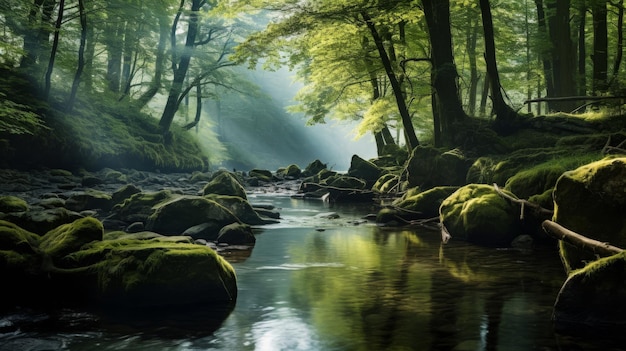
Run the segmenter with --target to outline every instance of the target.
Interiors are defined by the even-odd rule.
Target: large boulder
[[[205,197],[216,202],[229,210],[241,221],[247,224],[256,225],[278,223],[278,221],[274,220],[261,218],[256,210],[251,205],[248,201],[237,196],[219,195],[212,194]]]
[[[202,193],[204,195],[212,194],[225,195],[238,196],[244,199],[248,199],[244,188],[234,175],[228,172],[221,172],[203,188]]]
[[[217,240],[218,243],[225,243],[231,245],[253,245],[256,241],[250,226],[246,224],[236,223],[232,223],[222,228],[219,233]]]
[[[380,167],[369,161],[365,160],[357,155],[353,155],[351,161],[350,167],[346,175],[353,177],[361,179],[365,181],[368,187],[372,187],[381,175],[383,171]]]
[[[139,222],[145,222],[147,219],[154,211],[153,207],[162,202],[168,201],[176,197],[170,190],[163,190],[156,192],[142,192],[134,194],[120,203],[116,204],[111,211],[110,219],[120,220],[128,223]]]
[[[436,148],[419,146],[413,150],[408,162],[407,168],[409,187],[419,187],[423,189],[427,189],[436,186],[460,186],[465,184],[467,175],[470,165],[469,161],[465,157],[460,151],[456,149],[442,152]]]
[[[46,233],[41,239],[39,247],[46,256],[50,257],[53,261],[61,258],[71,253],[79,250],[85,245],[94,241],[102,241],[104,230],[102,223],[98,220],[92,217],[85,217],[70,223],[62,225]]]
[[[84,217],[80,214],[65,208],[49,208],[51,209],[35,210],[31,210],[23,212],[15,212],[2,215],[0,213],[0,219],[13,223],[26,230],[37,234],[42,235],[51,230],[63,224],[70,223],[78,219]]]
[[[519,219],[519,210],[504,198],[491,186],[479,184],[469,184],[458,189],[442,202],[440,209],[440,220],[452,237],[466,240],[472,243],[488,246],[499,247],[509,247],[513,239],[521,233],[521,225]]]
[[[626,248],[626,183],[626,158],[609,158],[588,164],[571,171],[565,172],[557,181],[554,192],[554,202],[555,206],[553,220],[566,228],[583,235],[602,242],[608,242],[617,247]],[[592,253],[582,251],[566,243],[560,242],[560,252],[567,271],[583,267],[585,263],[596,258]]]
[[[622,303],[626,298],[626,251],[619,254],[600,259],[571,274],[561,288],[554,306],[553,316],[555,327],[558,331],[574,334],[587,333],[599,337],[606,335],[618,335],[615,333],[622,333],[626,325],[626,304]]]
[[[423,192],[420,192],[415,188],[408,192],[402,197],[394,201],[391,208],[384,209],[379,211],[376,222],[381,223],[386,223],[392,221],[398,221],[402,222],[420,219],[427,219],[434,218],[439,216],[439,209],[443,201],[458,189],[458,187],[436,187]]]
[[[40,236],[25,230],[10,222],[0,220],[0,275],[3,277],[19,277],[23,278],[23,272],[33,273],[38,271],[41,265],[38,252]]]
[[[89,189],[88,190],[74,193],[66,200],[65,205],[67,209],[78,212],[88,210],[100,209],[105,211],[109,211],[113,205],[111,195],[97,190]]]
[[[169,201],[157,205],[154,212],[148,219],[146,226],[146,230],[168,235],[177,235],[182,233],[189,228],[207,222],[215,222],[224,226],[231,223],[240,221],[232,212],[215,201],[199,196],[186,195],[177,197]]]
[[[321,162],[321,161],[317,159],[312,162],[308,164],[302,174],[305,177],[310,177],[317,174],[323,170],[327,170],[327,165]]]
[[[4,213],[15,212],[22,212],[28,210],[28,205],[25,200],[14,196],[0,196],[0,212],[6,212]]]

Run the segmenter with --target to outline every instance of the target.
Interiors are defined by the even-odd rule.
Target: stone
[[[141,193],[141,189],[136,186],[133,184],[128,184],[121,187],[112,193],[111,198],[111,202],[115,205],[122,202],[133,195],[139,193]]]
[[[310,177],[315,175],[319,173],[319,172],[323,170],[327,170],[327,165],[323,163],[318,159],[317,159],[307,165],[302,173],[302,176],[306,177]]]
[[[230,245],[253,245],[256,240],[249,225],[238,223],[233,223],[223,227],[219,232],[217,240],[218,244],[226,243]]]
[[[42,235],[51,230],[63,224],[70,223],[83,217],[79,213],[63,208],[51,208],[53,209],[34,210],[23,212],[11,213],[0,215],[0,219],[8,221],[15,224],[24,229],[37,234]]]
[[[89,189],[83,192],[77,192],[72,195],[67,199],[65,203],[65,207],[70,210],[79,212],[84,210],[99,209],[106,211],[109,211],[113,205],[111,198],[111,196],[103,192],[91,189]]]
[[[11,212],[22,212],[28,210],[28,205],[26,201],[18,197],[14,196],[7,195],[5,196],[0,196],[0,212],[10,213]]]
[[[94,241],[102,241],[104,230],[102,223],[98,220],[92,217],[86,217],[74,221],[74,222],[62,225],[46,233],[41,239],[39,247],[43,252],[54,260],[62,258],[71,253],[79,250],[85,245]]]
[[[371,188],[381,175],[382,169],[377,166],[373,163],[369,161],[365,160],[357,155],[353,155],[351,159],[351,163],[347,175],[353,177],[361,179],[366,182],[367,186]]]
[[[244,199],[248,199],[244,188],[237,178],[228,172],[222,172],[207,184],[205,186],[202,191],[202,195],[215,194],[221,195],[225,195],[238,196]]]

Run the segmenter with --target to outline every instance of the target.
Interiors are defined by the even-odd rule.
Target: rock
[[[377,223],[387,223],[384,221],[392,220],[411,221],[411,220],[435,218],[439,216],[439,209],[443,201],[456,191],[460,187],[436,187],[420,193],[419,190],[409,191],[399,199],[393,201],[393,208],[389,209],[381,210],[381,212],[377,217]]]
[[[205,195],[212,194],[225,195],[238,196],[244,199],[247,199],[246,193],[244,188],[240,182],[233,175],[228,172],[222,172],[217,176],[203,188],[202,194]]]
[[[41,239],[39,247],[47,256],[51,257],[53,261],[60,259],[71,253],[78,251],[85,245],[94,241],[102,241],[104,230],[102,223],[98,220],[91,217],[86,217],[74,221],[74,222],[62,225],[46,233]]]
[[[255,178],[261,181],[269,183],[273,180],[273,175],[269,170],[253,169],[249,171],[248,176],[254,178]]]
[[[132,184],[128,184],[123,186],[112,193],[111,198],[111,202],[115,205],[121,203],[128,198],[129,198],[133,195],[139,193],[141,193],[141,189],[136,186]]]
[[[86,175],[82,178],[81,183],[81,185],[85,187],[92,187],[101,184],[105,183],[104,182],[103,180],[95,176],[91,175]]]
[[[28,231],[41,235],[63,224],[70,223],[83,217],[79,213],[63,208],[52,208],[54,209],[34,210],[23,212],[5,214],[0,216],[1,219],[11,222]]]
[[[259,216],[258,212],[254,210],[248,201],[237,196],[217,195],[213,194],[205,196],[205,197],[218,203],[229,210],[241,221],[247,224],[255,225],[277,223],[279,221],[264,219]]]
[[[173,235],[179,234],[191,227],[211,220],[224,225],[240,221],[231,211],[214,201],[204,197],[188,195],[179,196],[167,202],[158,204],[155,208],[155,212],[149,217],[145,229],[162,234]]]
[[[557,331],[578,335],[585,334],[601,337],[605,335],[617,335],[623,332],[626,325],[626,305],[622,303],[626,298],[626,251],[619,254],[600,259],[571,274],[561,288],[554,306],[553,317]]]
[[[182,235],[190,237],[194,239],[203,239],[209,241],[216,241],[218,237],[220,230],[224,227],[223,224],[216,222],[205,222],[186,229],[182,234]]]
[[[285,179],[297,179],[301,177],[302,176],[302,172],[299,166],[295,165],[296,164],[291,164],[285,168],[277,171],[277,175]]]
[[[600,161],[594,162],[564,173],[557,181],[554,192],[554,213],[553,220],[564,227],[577,233],[602,242],[608,242],[614,246],[626,248],[626,195],[626,158],[609,158]],[[583,267],[586,262],[597,259],[592,253],[583,252],[576,248],[561,241],[559,245],[562,259],[567,271]]]
[[[26,293],[30,291],[29,295],[41,292],[41,281],[43,278],[40,271],[41,267],[41,256],[38,249],[40,239],[39,235],[27,231],[12,223],[0,220],[0,275],[3,280],[3,288],[2,290],[4,303],[0,302],[0,307],[9,303],[11,307],[15,307],[15,301],[21,301],[26,297]]]
[[[125,231],[128,233],[135,233],[139,232],[144,231],[145,227],[143,222],[134,222],[132,223],[126,227]]]
[[[8,195],[6,196],[0,196],[0,212],[8,213],[13,212],[22,212],[28,210],[28,205],[25,200],[18,197]]]
[[[418,146],[414,149],[408,162],[407,168],[409,187],[414,187],[418,186],[423,189],[427,189],[436,186],[460,186],[466,184],[466,178],[470,165],[468,161],[461,152],[455,149],[444,152],[431,147]]]
[[[500,247],[508,247],[513,239],[521,233],[521,225],[519,221],[519,210],[499,195],[492,186],[477,184],[470,184],[460,188],[443,201],[440,208],[440,220],[453,238],[458,238],[473,243],[487,246]]]
[[[208,182],[212,179],[213,175],[209,172],[205,172],[195,171],[194,173],[193,171],[191,178],[190,177],[190,182],[195,183],[204,182]]]
[[[173,195],[171,191],[167,190],[163,190],[156,192],[143,192],[135,194],[125,200],[121,203],[116,204],[112,209],[109,219],[115,219],[130,223],[138,221],[146,221],[147,219],[154,211],[153,207],[162,202],[168,201],[176,197],[178,195]]]
[[[372,187],[372,191],[373,191],[379,194],[386,194],[393,190],[400,190],[398,189],[400,178],[397,174],[388,173],[383,175],[376,181]]]
[[[99,209],[106,211],[109,211],[113,205],[111,198],[111,196],[103,192],[91,189],[89,189],[83,192],[79,192],[75,193],[68,198],[65,203],[65,207],[70,210],[79,212],[84,210]]]
[[[351,163],[347,175],[353,177],[361,179],[366,182],[367,186],[371,188],[381,175],[382,169],[377,166],[373,163],[369,161],[363,159],[357,155],[353,155],[351,159]]]
[[[366,182],[358,178],[344,175],[336,175],[327,178],[320,182],[320,184],[338,188],[349,189],[354,189],[363,190],[368,188]]]
[[[516,195],[518,198],[527,199],[534,195],[540,195],[554,187],[558,179],[566,170],[560,163],[556,163],[553,161],[549,161],[517,173],[506,181],[505,185],[505,189]]]
[[[249,225],[238,223],[233,223],[223,227],[220,231],[218,235],[217,242],[221,244],[226,243],[230,245],[253,245],[256,240]]]
[[[36,204],[44,208],[49,209],[63,207],[65,207],[65,200],[58,197],[48,197],[50,198],[45,198],[40,201]]]
[[[310,177],[315,175],[322,171],[323,170],[327,170],[327,165],[321,162],[321,161],[317,159],[312,162],[308,164],[303,172],[302,171],[302,176],[306,177]]]

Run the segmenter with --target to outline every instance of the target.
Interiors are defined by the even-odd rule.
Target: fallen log
[[[624,249],[613,246],[608,243],[595,240],[572,231],[562,226],[555,222],[548,220],[542,222],[542,227],[547,234],[559,240],[561,240],[578,248],[585,251],[590,251],[601,257],[608,257],[623,252]]]

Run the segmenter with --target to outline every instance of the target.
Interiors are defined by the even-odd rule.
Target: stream
[[[362,220],[363,215],[377,211],[369,205],[330,204],[317,200],[293,199],[286,195],[258,193],[250,195],[250,202],[274,205],[281,214],[281,223],[256,228],[257,243],[252,250],[237,249],[221,252],[237,271],[239,293],[235,308],[226,311],[206,306],[195,306],[194,310],[167,314],[157,310],[150,316],[124,316],[106,319],[94,312],[72,310],[48,311],[23,310],[5,311],[0,315],[0,350],[251,350],[266,351],[291,350],[619,350],[607,341],[560,335],[554,332],[551,320],[552,306],[565,276],[557,252],[548,248],[529,251],[484,248],[453,240],[443,246],[439,232],[422,229],[384,228]]]

